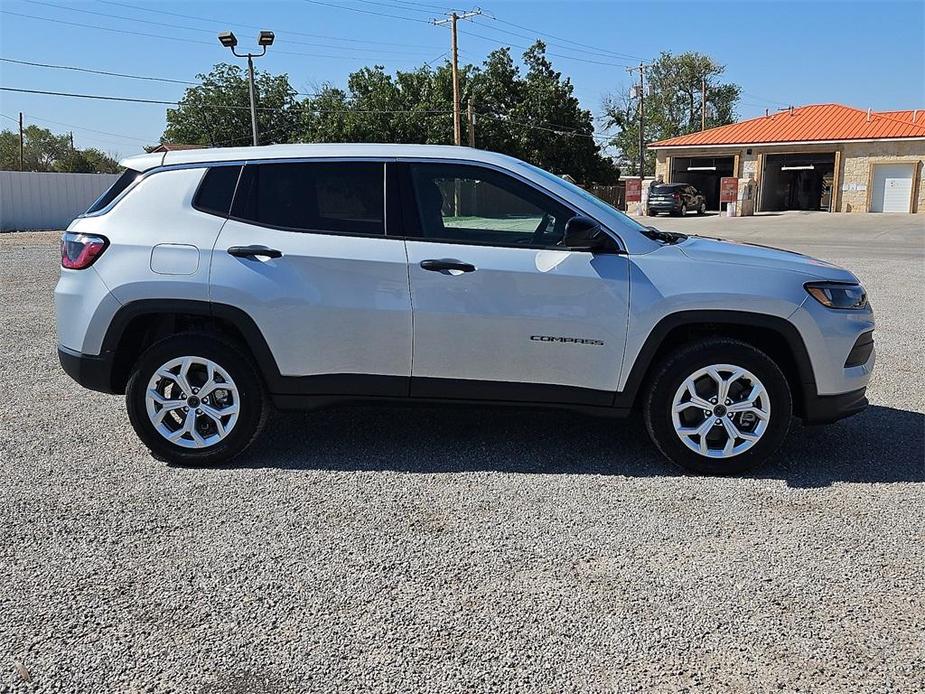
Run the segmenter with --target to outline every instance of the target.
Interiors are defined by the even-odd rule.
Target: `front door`
[[[214,248],[210,286],[212,301],[243,309],[259,327],[285,380],[285,392],[329,394],[407,395],[411,364],[411,305],[404,240],[385,236],[384,163],[367,161],[337,162],[263,163],[244,167],[230,218],[224,225]]]
[[[405,195],[406,233],[415,237],[407,242],[414,320],[412,395],[436,397],[600,404],[610,404],[619,379],[627,326],[628,294],[628,262],[625,255],[568,251],[559,246],[566,223],[576,212],[528,183],[494,169],[464,164],[412,163],[404,180],[411,193]]]

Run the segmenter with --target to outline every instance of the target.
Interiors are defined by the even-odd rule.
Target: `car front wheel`
[[[138,436],[157,458],[177,464],[198,466],[217,465],[228,461],[245,450],[258,434],[266,419],[268,408],[264,387],[251,361],[233,344],[209,333],[187,333],[166,338],[154,344],[139,357],[126,387],[126,399],[129,418]]]
[[[644,418],[651,438],[662,453],[675,464],[701,474],[737,474],[762,464],[776,451],[786,437],[792,415],[792,398],[787,379],[773,360],[758,349],[738,340],[717,338],[692,344],[671,354],[658,365],[644,404]]]

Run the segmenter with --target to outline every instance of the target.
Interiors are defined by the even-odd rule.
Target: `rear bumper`
[[[654,201],[647,204],[648,209],[654,211],[680,211],[681,207],[680,203]]]
[[[866,387],[836,395],[807,395],[804,404],[804,411],[803,420],[805,424],[828,424],[861,412],[868,406]]]
[[[113,355],[109,351],[97,356],[84,354],[59,345],[58,350],[59,360],[63,369],[71,378],[84,387],[88,389],[111,394],[115,393],[112,386]]]

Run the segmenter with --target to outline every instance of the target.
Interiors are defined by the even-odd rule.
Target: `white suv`
[[[639,408],[655,444],[669,460],[703,473],[735,473],[768,459],[785,437],[793,414],[812,423],[830,422],[861,410],[874,362],[872,310],[854,274],[833,265],[791,252],[664,232],[637,223],[575,185],[526,163],[498,154],[460,147],[396,145],[290,145],[172,152],[128,158],[121,179],[64,233],[56,298],[60,361],[67,372],[87,388],[126,395],[128,414],[139,436],[157,457],[182,464],[217,464],[242,452],[255,439],[272,406],[305,409],[347,400],[472,402],[577,408],[590,415],[621,416]]]

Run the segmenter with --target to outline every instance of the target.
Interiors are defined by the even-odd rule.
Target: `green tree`
[[[718,81],[725,71],[725,66],[717,64],[711,57],[695,52],[688,52],[676,55],[664,51],[653,66],[646,71],[645,118],[644,139],[646,143],[699,131],[703,112],[702,87],[706,80],[706,105],[705,120],[707,128],[733,123],[736,117],[736,106],[742,89],[737,85]],[[625,168],[638,175],[639,135],[638,99],[632,89],[627,89],[605,97],[604,106],[607,127],[615,127],[618,131],[612,143],[620,150]],[[650,174],[654,171],[654,152],[646,152],[646,172]]]
[[[92,148],[83,150],[72,148],[69,134],[54,135],[50,130],[31,125],[23,129],[23,168],[27,171],[50,172],[112,173],[118,171],[118,164],[111,156]],[[4,170],[20,170],[20,145],[18,132],[3,130],[0,134],[0,167]]]
[[[97,149],[91,148],[82,150],[69,148],[64,154],[54,165],[54,170],[60,172],[85,173],[116,173],[119,169],[118,163],[113,158]]]
[[[509,154],[585,182],[613,182],[620,174],[594,140],[592,114],[580,107],[570,80],[554,70],[545,53],[545,45],[539,41],[523,55],[527,73],[523,75],[506,48],[492,52],[481,66],[460,65],[460,85],[463,109],[470,98],[477,114],[476,143],[478,147]],[[301,140],[312,142],[386,142],[442,144],[452,143],[452,73],[449,62],[435,68],[426,65],[415,70],[388,75],[381,65],[362,69],[349,75],[346,91],[326,84],[317,95],[302,102]]]
[[[236,65],[216,64],[210,73],[198,75],[199,85],[188,88],[176,109],[167,109],[167,126],[161,139],[162,142],[216,146],[250,145],[252,140],[247,73]],[[277,75],[255,70],[255,87],[258,131],[260,144],[291,142],[296,133],[299,116],[295,91],[292,87],[286,74]]]

